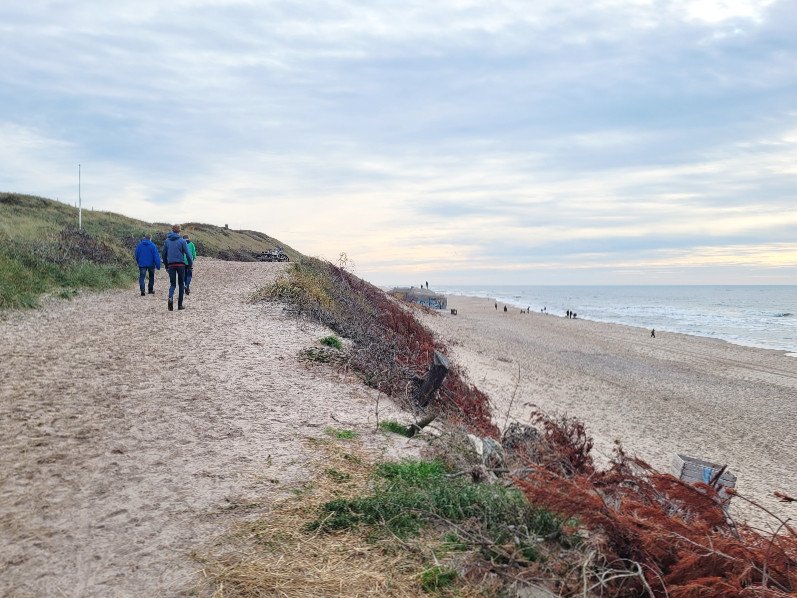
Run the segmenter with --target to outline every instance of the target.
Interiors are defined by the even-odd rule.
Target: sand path
[[[710,339],[657,331],[657,339],[649,338],[649,330],[539,314],[520,314],[518,308],[496,312],[493,300],[449,296],[449,307],[458,308],[458,316],[424,317],[425,322],[451,347],[453,358],[467,369],[471,379],[492,397],[495,418],[501,426],[515,394],[510,416],[525,422],[535,405],[547,412],[575,415],[587,424],[599,454],[610,455],[616,438],[629,450],[668,472],[673,453],[681,452],[729,465],[730,470],[739,476],[738,489],[785,516],[797,519],[797,506],[780,504],[771,494],[777,490],[797,496],[797,358],[786,356],[782,352],[744,347]],[[734,511],[758,523],[764,521],[737,499]]]
[[[307,477],[306,465],[313,457],[304,438],[323,436],[327,426],[359,430],[367,447],[379,452],[391,441],[374,432],[374,392],[324,366],[307,367],[296,355],[329,331],[287,316],[278,305],[246,303],[247,294],[274,279],[283,265],[223,262],[199,259],[186,311],[166,311],[166,281],[161,272],[155,296],[140,297],[137,289],[82,295],[71,301],[55,301],[40,310],[7,314],[0,327],[0,596],[174,596],[191,590],[197,567],[187,554],[246,513],[261,511],[289,485]],[[384,416],[398,415],[394,406],[383,400],[379,412]]]

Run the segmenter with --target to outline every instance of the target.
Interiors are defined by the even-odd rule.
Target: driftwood
[[[435,351],[433,362],[425,379],[413,398],[413,403],[422,408],[426,407],[442,384],[444,379],[450,368],[450,364],[447,357],[438,351]]]
[[[424,408],[429,404],[442,384],[444,379],[450,368],[450,364],[446,356],[435,350],[432,364],[426,377],[421,384],[413,399],[414,404]],[[408,427],[407,432],[408,437],[413,437],[429,424],[436,419],[438,413],[432,411],[415,423]]]

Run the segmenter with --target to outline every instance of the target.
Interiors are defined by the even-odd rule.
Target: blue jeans
[[[182,264],[178,265],[171,265],[167,268],[170,280],[169,299],[171,302],[173,299],[175,289],[179,283],[178,305],[182,304],[184,296],[185,265]]]
[[[154,287],[155,267],[153,266],[151,267],[139,267],[140,273],[139,278],[139,282],[140,290],[143,294],[145,290],[145,282],[146,274],[149,273],[149,280],[148,289],[150,293],[154,293]]]
[[[185,278],[184,285],[187,290],[191,287],[190,286],[192,279],[193,268],[188,266],[186,266],[185,273]]]

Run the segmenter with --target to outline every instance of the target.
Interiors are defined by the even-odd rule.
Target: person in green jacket
[[[184,285],[185,287],[185,294],[190,296],[190,284],[192,280],[193,270],[193,263],[196,258],[196,248],[194,243],[190,240],[188,235],[184,233],[183,238],[186,241],[191,258],[191,263],[189,264],[188,256],[183,257],[186,265],[186,272]]]

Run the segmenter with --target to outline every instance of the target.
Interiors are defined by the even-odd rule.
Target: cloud
[[[310,253],[331,257],[344,250],[370,275],[401,279],[414,269],[476,278],[492,268],[520,281],[535,281],[533,273],[506,265],[507,258],[542,269],[587,263],[623,277],[630,253],[641,264],[687,268],[689,255],[702,264],[707,246],[745,281],[754,263],[769,264],[766,241],[786,243],[784,227],[793,225],[797,148],[795,8],[792,3],[748,0],[605,0],[576,4],[511,0],[390,3],[334,0],[301,3],[212,1],[164,3],[146,0],[135,3],[10,3],[0,8],[0,187],[62,198],[73,196],[76,163],[86,165],[86,196],[99,208],[117,210],[150,220],[211,222],[260,229]],[[650,266],[649,283],[662,272]],[[733,252],[746,256],[742,267]]]

